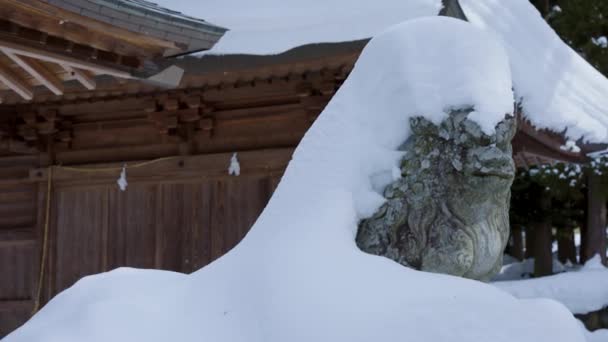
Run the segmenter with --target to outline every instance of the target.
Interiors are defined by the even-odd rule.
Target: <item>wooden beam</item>
[[[0,138],[0,151],[7,151],[20,154],[35,154],[39,151],[34,147],[28,146],[28,144],[24,142],[9,138]]]
[[[13,246],[31,245],[36,243],[36,237],[33,228],[28,228],[26,229],[8,230],[4,230],[0,231],[0,247]]]
[[[581,260],[582,263],[598,254],[601,258],[603,263],[606,264],[606,252],[607,248],[606,235],[607,209],[606,204],[606,197],[602,190],[601,177],[592,170],[587,175],[587,212],[586,233],[584,237],[584,246],[581,253],[585,260]]]
[[[23,80],[19,78],[15,75],[4,65],[0,64],[0,82],[4,84],[9,88],[18,94],[26,100],[33,100],[33,92],[29,85]]]
[[[86,71],[80,70],[69,65],[65,64],[61,64],[65,71],[69,73],[72,77],[83,85],[86,89],[91,90],[96,89],[96,82]]]
[[[172,179],[178,179],[182,181],[188,179],[218,179],[232,177],[228,174],[227,167],[234,152],[210,154],[191,156],[176,156],[172,158],[159,160],[143,167],[136,167],[144,161],[128,162],[127,170],[130,183],[164,180],[168,182]],[[271,173],[282,173],[291,159],[293,152],[293,148],[283,148],[279,149],[273,149],[250,151],[240,151],[238,155],[241,166],[241,177],[258,177],[265,176]],[[82,167],[89,169],[99,169],[95,173],[78,171],[79,165],[74,168],[68,167],[58,167],[53,170],[53,180],[58,186],[83,182],[88,185],[115,184],[116,178],[125,162],[119,163],[91,164]],[[44,169],[30,169],[30,181],[46,181],[47,174]],[[91,151],[80,151],[76,153],[87,153],[91,155]],[[113,148],[109,150],[115,153],[117,149]]]
[[[62,82],[43,65],[35,60],[31,59],[27,59],[9,51],[8,50],[0,49],[3,53],[9,57],[12,61],[18,65],[52,92],[56,95],[63,95],[63,87]]]
[[[31,300],[0,300],[0,312],[12,312],[17,310],[18,311],[30,310],[34,307],[34,302]]]
[[[68,65],[71,67],[91,71],[98,74],[103,74],[121,78],[125,78],[129,79],[134,78],[130,73],[101,65],[100,64],[85,60],[80,60],[76,58],[31,47],[21,45],[5,40],[0,40],[0,49],[19,55],[57,64]]]

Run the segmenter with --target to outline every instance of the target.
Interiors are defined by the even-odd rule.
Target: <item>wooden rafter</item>
[[[71,66],[69,67],[80,69],[87,70],[97,74],[103,74],[120,78],[130,79],[134,77],[129,72],[115,69],[115,68],[106,67],[97,63],[79,59],[57,53],[47,51],[37,48],[21,45],[5,40],[0,40],[0,48],[2,51],[36,59],[47,62]]]
[[[4,84],[9,88],[18,94],[23,98],[28,101],[33,99],[33,92],[31,88],[27,82],[21,79],[17,76],[8,68],[1,64],[0,65],[0,82]]]
[[[39,31],[44,27],[39,27],[36,29],[29,29],[19,25],[12,21],[0,19],[0,39],[35,48],[44,47],[45,51],[53,51],[59,53],[67,52],[70,55],[79,59],[86,60],[97,59],[103,62],[116,64],[121,67],[134,68],[141,66],[141,59],[135,56],[125,55],[83,44],[71,40],[67,40],[62,36],[54,36],[45,31]],[[3,18],[2,13],[0,9],[0,18]],[[13,16],[7,15],[12,20]],[[87,39],[94,39],[91,36]],[[83,30],[79,30],[81,34]],[[79,31],[73,28],[72,30]]]
[[[39,82],[56,95],[63,95],[63,87],[62,82],[43,65],[34,59],[18,56],[18,55],[7,50],[0,49],[7,56]]]
[[[63,69],[67,72],[76,80],[82,84],[86,89],[90,90],[94,90],[96,87],[96,82],[86,71],[78,69],[66,64],[62,64]]]

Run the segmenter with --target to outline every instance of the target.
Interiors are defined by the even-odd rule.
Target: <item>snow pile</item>
[[[603,48],[608,48],[608,37],[604,36],[599,36],[601,37],[593,38],[592,39],[592,43],[597,46]]]
[[[478,27],[495,33],[499,41],[503,43],[509,55],[513,76],[513,83],[517,99],[522,101],[524,113],[534,124],[542,128],[548,128],[558,132],[568,129],[566,133],[573,141],[583,136],[590,141],[599,142],[608,140],[608,80],[561,40],[540,15],[529,0],[459,0],[470,22]]]
[[[563,9],[558,5],[554,5],[551,10],[554,13],[562,13],[563,11]]]
[[[365,254],[354,243],[358,218],[371,214],[384,200],[373,189],[371,179],[380,174],[391,174],[402,155],[397,149],[409,134],[408,118],[422,114],[437,122],[446,116],[446,108],[475,106],[475,118],[488,130],[513,108],[509,66],[502,47],[487,34],[464,22],[445,18],[428,18],[405,23],[380,35],[369,43],[350,76],[301,142],[274,196],[246,238],[225,256],[190,276],[158,271],[121,270],[84,279],[54,299],[25,326],[7,338],[5,342],[210,341],[218,342],[405,341],[520,341],[583,342],[585,337],[572,315],[559,303],[546,300],[518,300],[493,286],[471,280],[410,270],[388,259]]]
[[[380,0],[376,1],[360,0],[311,0],[302,2],[279,0],[159,0],[160,4],[193,16],[198,17],[230,29],[209,53],[216,54],[277,54],[298,46],[314,43],[350,41],[372,37],[389,27],[409,19],[437,15],[442,7],[442,0]]]
[[[566,144],[561,146],[560,147],[561,150],[569,151],[570,152],[577,153],[581,152],[581,150],[579,146],[577,145],[575,141],[571,140],[567,140]]]
[[[587,342],[604,342],[608,341],[608,330],[605,329],[592,332],[587,331],[583,324],[581,322],[581,329],[583,329]]]
[[[580,270],[563,273],[551,276],[524,280],[495,282],[493,285],[521,299],[536,298],[546,298],[555,300],[565,305],[573,314],[584,314],[602,309],[608,305],[608,270],[601,263],[599,255],[588,261]]]

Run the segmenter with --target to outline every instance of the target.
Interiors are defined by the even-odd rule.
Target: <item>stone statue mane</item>
[[[515,173],[511,143],[516,130],[516,119],[508,116],[496,126],[496,133],[491,136],[484,134],[479,125],[467,118],[471,110],[454,111],[438,127],[421,116],[410,119],[412,134],[402,147],[406,154],[401,163],[402,178],[389,185],[384,192],[387,202],[371,217],[360,222],[356,243],[365,252],[390,258],[405,266],[420,270],[447,274],[485,281],[489,280],[502,266],[502,255],[509,236],[509,216],[510,189]]]

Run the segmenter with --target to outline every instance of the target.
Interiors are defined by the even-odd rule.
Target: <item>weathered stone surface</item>
[[[498,271],[502,263],[502,254],[508,240],[509,230],[508,212],[511,186],[515,171],[512,155],[511,141],[516,129],[516,120],[512,117],[507,117],[497,125],[495,134],[491,136],[484,134],[478,125],[467,118],[470,110],[455,111],[438,126],[421,117],[412,118],[411,122],[412,134],[402,147],[406,154],[401,163],[402,178],[389,185],[384,192],[387,202],[370,218],[364,220],[360,223],[357,238],[357,246],[368,253],[385,256],[411,268],[487,281]]]

